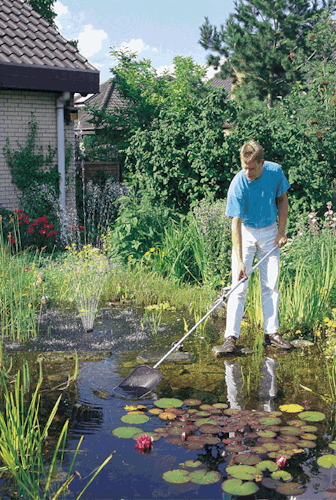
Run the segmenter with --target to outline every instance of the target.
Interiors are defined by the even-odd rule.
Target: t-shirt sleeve
[[[280,173],[280,177],[277,184],[276,197],[277,198],[281,196],[283,194],[291,187],[281,168]]]
[[[232,217],[243,218],[245,214],[245,209],[244,211],[245,204],[241,195],[240,197],[238,192],[239,190],[237,186],[233,187],[234,186],[230,186],[227,197],[227,200],[226,215]]]

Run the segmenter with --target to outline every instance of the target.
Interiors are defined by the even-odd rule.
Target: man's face
[[[251,181],[256,179],[260,177],[263,171],[264,161],[265,160],[257,161],[257,160],[250,163],[246,163],[242,162],[242,169],[245,175],[249,181]]]

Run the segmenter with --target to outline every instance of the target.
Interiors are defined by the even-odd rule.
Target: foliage
[[[314,49],[308,42],[316,23],[322,18],[328,18],[334,9],[334,2],[323,3],[320,7],[316,1],[312,3],[306,0],[285,2],[281,0],[272,1],[268,0],[242,0],[235,3],[234,11],[219,29],[210,24],[208,17],[201,28],[200,44],[207,50],[211,50],[216,56],[212,54],[208,57],[208,63],[218,67],[221,63],[221,73],[223,77],[231,76],[245,94],[245,98],[257,95],[260,100],[267,99],[268,106],[272,107],[273,101],[279,96],[288,94],[293,83],[302,79],[303,71],[303,63],[315,55]]]
[[[173,214],[170,209],[159,203],[154,203],[150,192],[138,193],[131,189],[126,195],[119,198],[120,207],[118,216],[112,230],[108,230],[107,235],[106,246],[108,255],[112,258],[121,260],[126,264],[131,254],[134,260],[139,260],[150,247],[156,247],[160,239],[165,226]]]
[[[47,155],[43,156],[43,150],[42,145],[39,149],[39,153],[35,153],[37,130],[38,126],[33,115],[31,121],[29,122],[30,130],[28,134],[26,145],[23,146],[18,143],[18,150],[11,150],[9,139],[7,138],[3,151],[11,173],[12,181],[21,191],[25,191],[34,181],[40,184],[49,184],[55,189],[58,194],[59,190],[59,175],[57,165],[53,165],[54,158],[56,153],[56,148],[52,149],[49,145]]]
[[[39,13],[48,23],[53,24],[54,20],[55,19],[57,15],[55,11],[53,10],[53,6],[56,1],[57,0],[28,0],[28,1],[35,11]]]

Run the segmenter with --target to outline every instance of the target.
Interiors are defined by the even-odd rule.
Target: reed
[[[40,395],[39,391],[42,383],[41,373],[38,382],[29,404],[26,403],[24,396],[26,389],[20,381],[20,372],[18,372],[13,393],[8,390],[5,375],[1,372],[1,383],[4,391],[5,411],[0,413],[0,458],[3,465],[0,468],[1,473],[14,480],[16,491],[21,499],[30,500],[63,498],[70,483],[74,478],[77,472],[72,472],[83,437],[79,441],[65,481],[61,485],[61,481],[57,480],[57,470],[62,467],[65,456],[65,448],[69,421],[65,422],[58,439],[49,466],[47,466],[43,453],[44,445],[48,435],[48,431],[53,421],[59,406],[61,395],[57,400],[43,429],[39,420]],[[93,476],[77,498],[79,499],[89,485],[113,455],[113,452],[95,472],[94,470]]]

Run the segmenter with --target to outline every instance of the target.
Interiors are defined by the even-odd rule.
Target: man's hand
[[[239,281],[244,278],[247,278],[246,272],[246,268],[243,262],[244,261],[239,261],[238,264],[238,281]]]
[[[279,232],[275,240],[274,244],[279,246],[279,249],[287,243],[287,236],[283,234],[279,234]]]

